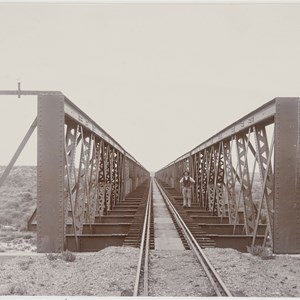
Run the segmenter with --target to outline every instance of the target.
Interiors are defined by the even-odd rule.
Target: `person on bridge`
[[[191,176],[190,178],[189,173],[190,172],[186,171],[183,173],[183,177],[180,179],[180,183],[183,196],[183,207],[186,207],[186,204],[189,208],[191,205],[192,190],[192,186],[195,182],[195,181]]]

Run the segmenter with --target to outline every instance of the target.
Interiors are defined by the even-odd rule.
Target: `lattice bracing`
[[[160,179],[167,178],[172,166],[172,175],[175,179],[174,187],[179,191],[177,182],[179,175],[182,171],[182,167],[188,159],[196,181],[195,188],[195,198],[200,207],[204,208],[212,214],[223,218],[228,216],[229,224],[234,225],[233,235],[239,227],[239,232],[252,237],[252,245],[255,245],[258,235],[264,235],[263,245],[270,246],[279,253],[300,253],[300,247],[300,195],[300,169],[299,165],[300,149],[300,102],[299,98],[276,98],[238,120],[157,172],[155,176]]]

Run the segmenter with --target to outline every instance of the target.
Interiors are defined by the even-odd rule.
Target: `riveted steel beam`
[[[60,252],[64,250],[64,227],[64,170],[65,166],[64,157],[64,127],[65,123],[64,116],[64,95],[39,95],[38,100],[38,148],[37,171],[37,252]]]
[[[155,176],[162,180],[168,177],[169,172],[174,172],[173,165],[177,166],[174,178],[178,177],[179,166],[184,166],[187,160],[191,160],[196,183],[196,197],[200,200],[200,205],[219,217],[227,216],[235,234],[235,229],[243,227],[243,233],[252,236],[252,245],[257,243],[272,247],[275,253],[300,253],[300,102],[300,98],[276,98],[235,122],[190,151],[173,161],[165,167],[156,172]],[[265,231],[263,243],[261,235],[257,240],[258,228],[263,228]],[[273,137],[270,145],[272,127],[274,131],[274,143]],[[255,172],[258,165],[260,177]],[[255,142],[255,148],[253,144],[253,138]],[[173,186],[177,186],[176,180]]]
[[[247,132],[249,127],[251,127],[256,124],[262,123],[266,124],[271,124],[274,122],[274,118],[276,111],[276,99],[273,99],[254,111],[241,118],[235,122],[225,128],[190,151],[179,157],[174,161],[180,161],[184,159],[189,157],[190,154],[194,154],[207,148],[223,140],[223,141],[229,139],[234,135],[240,133]],[[174,162],[171,162],[167,167]]]
[[[28,132],[4,175],[7,176],[15,160],[16,155],[19,155],[30,136],[36,125],[38,129],[37,197],[37,208],[30,220],[37,219],[37,246],[38,252],[61,252],[66,247],[66,227],[74,236],[77,250],[80,250],[79,235],[81,235],[84,223],[92,224],[96,218],[106,213],[111,207],[124,198],[135,187],[147,179],[150,175],[148,171],[116,141],[94,121],[59,91],[25,91],[20,89],[16,91],[0,91],[0,95],[34,96],[38,96],[38,116]],[[130,165],[131,173],[127,170]]]
[[[274,152],[275,164],[274,162],[275,173],[274,222],[273,220],[274,231],[273,235],[274,251],[277,253],[300,253],[300,143],[300,131],[299,127],[300,121],[300,98],[284,98],[276,100],[275,131],[275,139]]]

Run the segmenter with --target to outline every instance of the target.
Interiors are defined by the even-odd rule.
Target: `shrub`
[[[252,247],[247,246],[247,252],[255,256],[259,256],[260,258],[264,260],[269,259],[274,259],[275,257],[272,253],[271,249],[269,248],[258,245],[254,246],[250,246]]]
[[[9,293],[9,294],[14,295],[24,295],[26,294],[26,290],[25,287],[21,286],[11,286]]]
[[[51,261],[53,261],[59,259],[59,258],[67,262],[71,262],[75,261],[76,257],[71,251],[67,250],[59,254],[57,253],[52,253],[46,254],[46,257]]]
[[[17,228],[24,227],[27,225],[27,219],[30,217],[36,206],[36,167],[21,166],[19,167],[14,167],[6,180],[4,185],[1,187],[0,200],[0,224],[7,225],[13,225]],[[4,167],[0,168],[0,174]]]
[[[23,238],[26,239],[31,239],[33,236],[34,235],[30,232],[28,232],[24,234]]]
[[[0,224],[3,225],[11,225],[12,223],[12,219],[9,213],[10,212],[4,212],[0,214]]]
[[[71,251],[67,250],[61,253],[61,259],[68,262],[72,262],[75,261],[76,257]]]
[[[4,225],[5,226],[1,226],[1,230],[7,232],[12,232],[16,231],[16,230],[14,226]]]
[[[57,260],[59,257],[59,255],[54,253],[49,253],[47,254],[46,255],[47,259],[51,260],[49,261]]]
[[[27,270],[29,267],[31,263],[32,265],[33,261],[34,260],[30,259],[28,260],[19,262],[18,265],[19,265],[21,270]]]
[[[33,198],[32,193],[28,192],[22,192],[19,194],[22,200],[22,201],[29,202],[33,200]]]
[[[35,235],[34,238],[33,236],[30,240],[29,238],[29,241],[28,241],[30,245],[35,246],[37,245],[37,239]]]

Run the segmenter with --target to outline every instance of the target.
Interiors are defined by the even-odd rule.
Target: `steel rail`
[[[149,259],[150,239],[150,234],[151,216],[152,196],[152,180],[151,178],[150,184],[148,197],[149,197],[148,215],[147,222],[147,226],[145,251],[144,266],[144,286],[143,293],[144,291],[144,296],[148,296],[149,286],[148,282],[149,280]]]
[[[231,293],[226,286],[221,278],[208,259],[192,234],[173,205],[164,191],[155,178],[154,177],[154,181],[157,185],[165,201],[169,207],[174,216],[177,223],[181,229],[190,247],[194,252],[198,259],[205,272],[215,291],[218,296],[225,296],[232,297]]]
[[[152,178],[150,181],[146,207],[141,241],[140,247],[138,264],[137,268],[136,277],[134,288],[133,296],[138,296],[139,291],[139,287],[141,276],[143,258],[144,260],[144,295],[147,296],[148,294],[148,271],[149,249],[150,229],[151,215],[151,211],[152,189]]]

